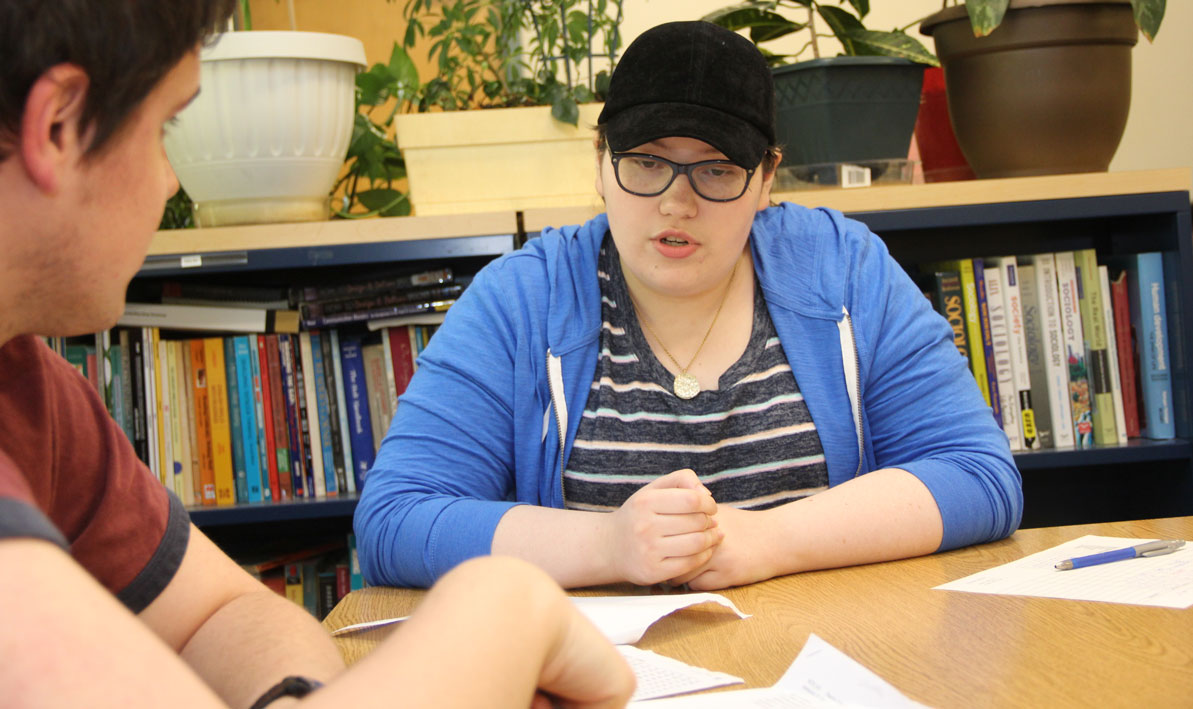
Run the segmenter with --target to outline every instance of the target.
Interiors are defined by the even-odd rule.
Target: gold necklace
[[[688,369],[692,366],[708,339],[730,291],[740,258],[734,266],[724,293],[711,322],[699,346],[686,366],[681,366],[679,362],[669,351],[660,338],[641,315],[641,310],[634,300],[634,305],[639,314],[639,321],[659,343],[664,352],[680,371],[673,379],[673,391],[677,397],[687,400],[694,398],[701,390],[698,380],[692,375],[688,373]]]

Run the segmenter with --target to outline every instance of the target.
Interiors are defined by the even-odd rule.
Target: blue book
[[[323,469],[327,495],[337,495],[337,484],[334,463],[334,453],[330,420],[330,413],[321,343],[322,334],[313,330],[310,334],[313,374],[315,386],[317,414],[321,447],[324,464]]]
[[[256,348],[251,346],[247,335],[233,337],[240,410],[240,429],[234,432],[242,437],[243,453],[248,499],[251,503],[263,501],[260,451],[258,443],[257,407],[254,395],[252,368]]]
[[[262,378],[260,367],[260,359],[264,350],[263,335],[249,335],[250,366],[253,390],[254,405],[257,427],[256,435],[261,483],[261,496],[263,501],[270,501],[276,496],[270,485],[269,462],[270,452],[267,445],[264,411],[265,402],[263,397]]]
[[[1158,252],[1148,252],[1110,259],[1113,263],[1127,271],[1130,317],[1138,365],[1137,369],[1140,398],[1140,432],[1143,437],[1153,439],[1171,439],[1175,437],[1172,379],[1162,254]]]
[[[357,492],[353,470],[353,464],[347,404],[342,366],[342,350],[337,330],[333,329],[330,333],[330,350],[333,362],[333,377],[340,438],[338,442],[341,451],[345,473],[341,482],[341,487],[349,493]],[[337,467],[337,478],[341,472]]]
[[[242,435],[241,410],[239,391],[239,381],[236,364],[233,337],[223,338],[229,418],[230,435],[235,483],[236,502],[249,502],[245,464],[245,453]]]
[[[1180,254],[1175,252],[1165,252],[1162,258],[1163,264],[1166,317],[1171,373],[1172,401],[1172,413],[1175,424],[1175,434],[1183,438],[1190,437],[1190,419],[1193,403],[1190,399],[1190,391],[1188,381],[1188,354],[1183,324],[1188,314],[1183,312],[1181,258]]]
[[[990,403],[994,418],[1001,428],[1003,424],[998,380],[995,364],[995,358],[986,287],[983,273],[984,261],[980,258],[972,258],[975,284],[977,293],[980,325],[982,334],[982,345],[985,356],[987,381],[990,398]]]
[[[341,359],[353,463],[353,475],[357,492],[363,491],[365,475],[371,467],[375,455],[364,368],[361,352],[361,342],[359,338],[341,338]]]

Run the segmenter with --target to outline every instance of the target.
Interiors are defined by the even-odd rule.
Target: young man
[[[332,640],[307,613],[254,581],[193,526],[179,501],[150,476],[86,382],[35,337],[83,334],[113,326],[123,309],[124,291],[144,257],[165,201],[178,187],[160,142],[164,127],[198,92],[198,43],[230,12],[231,0],[0,0],[0,300],[0,593],[4,630],[0,635],[0,696],[5,706],[233,707],[332,706],[443,706],[524,706],[550,693],[578,706],[621,706],[632,691],[633,677],[613,648],[577,613],[553,581],[525,563],[508,559],[463,565],[425,600],[419,614],[374,654],[346,673]]]

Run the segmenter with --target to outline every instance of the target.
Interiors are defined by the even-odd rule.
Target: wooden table
[[[813,632],[916,700],[935,707],[1017,706],[1044,707],[1074,706],[1193,707],[1193,608],[1180,610],[1105,603],[939,591],[933,587],[1085,535],[1193,539],[1193,517],[1140,521],[1021,530],[1006,540],[921,558],[795,575],[721,592],[753,617],[744,621],[712,605],[682,610],[657,622],[637,645],[695,665],[742,676],[750,687],[771,686],[790,664]],[[410,613],[423,592],[407,589],[367,588],[348,595],[324,621],[328,629]],[[356,661],[394,631],[394,626],[337,638],[347,661]],[[577,592],[585,595],[643,592],[626,586]]]

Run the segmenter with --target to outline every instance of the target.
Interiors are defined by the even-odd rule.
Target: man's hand
[[[608,516],[605,526],[605,549],[608,563],[616,569],[620,578],[641,585],[649,585],[688,574],[708,563],[724,535],[716,521],[717,506],[711,495],[691,469],[684,469],[673,472],[653,481],[636,492],[617,510]]]
[[[777,573],[769,563],[767,535],[773,525],[767,522],[767,511],[752,511],[742,510],[725,505],[719,505],[716,518],[723,535],[722,541],[714,548],[708,561],[699,567],[685,574],[673,577],[670,582],[675,585],[687,584],[692,590],[705,591],[743,585],[771,578]]]

